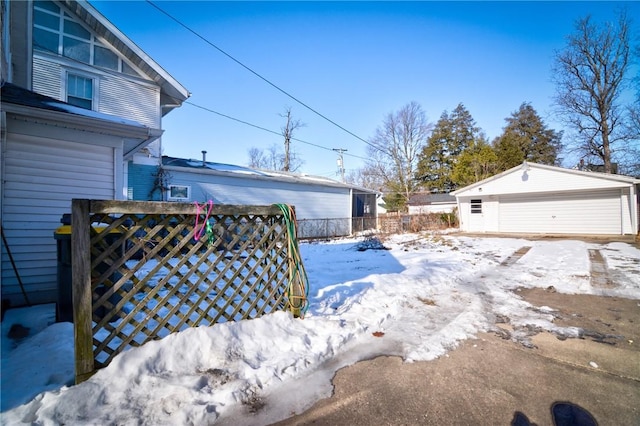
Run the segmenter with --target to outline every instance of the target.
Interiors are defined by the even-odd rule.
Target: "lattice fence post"
[[[80,383],[92,375],[94,371],[93,340],[92,331],[91,264],[90,235],[90,201],[85,199],[73,199],[72,204],[71,231],[72,277],[72,293],[75,334],[75,371],[76,383]]]

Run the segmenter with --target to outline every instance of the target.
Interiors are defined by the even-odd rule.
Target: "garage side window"
[[[482,200],[480,199],[473,199],[470,201],[470,205],[471,213],[474,214],[481,214],[482,212]]]

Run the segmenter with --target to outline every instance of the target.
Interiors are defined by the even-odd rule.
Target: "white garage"
[[[461,231],[470,232],[605,235],[634,235],[638,233],[638,191],[640,180],[625,176],[581,171],[525,162],[520,166],[453,192],[457,199]]]

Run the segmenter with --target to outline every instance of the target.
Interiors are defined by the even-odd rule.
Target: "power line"
[[[280,132],[265,128],[211,109],[186,100],[182,103],[187,104],[192,106],[228,119],[260,130],[280,136],[283,136]],[[71,57],[61,55],[56,51],[51,50],[34,42],[34,46],[40,49],[60,57],[64,57],[65,59],[81,65],[86,65],[86,63]],[[333,149],[320,145],[292,137],[291,139],[304,144],[329,151],[334,151]],[[121,76],[120,72],[111,70],[106,68],[100,68],[102,72],[117,77]],[[351,154],[345,154],[347,156],[363,160],[369,160],[366,158]],[[130,82],[140,87],[148,87],[144,85],[132,80]]]
[[[206,111],[223,117],[240,123],[261,130],[281,136],[282,135],[278,132],[259,126],[233,117],[219,112],[203,106],[194,103],[189,101],[184,101],[183,104],[188,104],[195,107]],[[323,148],[325,147],[320,147]]]
[[[228,115],[194,103],[189,101],[184,101],[183,104],[188,104],[192,106],[228,119],[260,130],[280,136],[283,135],[279,132],[265,128],[254,124]],[[292,137],[291,139],[304,144],[329,151],[333,151],[332,149],[327,147]],[[101,68],[101,71],[106,73],[115,77],[120,77],[121,73],[105,68]],[[50,50],[45,47],[35,43],[34,46],[57,56],[64,57],[57,52]],[[87,64],[74,58],[64,56],[65,59],[85,66]],[[367,158],[362,157],[350,154],[345,155],[367,161]],[[134,81],[130,82],[141,87],[148,87]]]
[[[251,73],[285,95],[335,126],[359,140],[372,147],[375,149],[379,149],[374,145],[335,122],[310,106],[289,93],[272,82],[222,49],[194,30],[155,4],[150,0],[146,0],[149,4],[178,24],[209,45]]]
[[[202,106],[189,101],[184,101],[184,103],[192,106],[228,119],[260,130],[280,136],[283,135],[279,132],[242,120],[214,110],[207,107]],[[329,151],[334,151],[333,149],[320,145],[292,137],[291,139],[304,144]],[[367,158],[366,158],[351,154],[343,154],[351,157],[367,161]]]

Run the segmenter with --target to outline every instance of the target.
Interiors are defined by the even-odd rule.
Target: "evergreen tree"
[[[481,137],[469,147],[460,154],[453,169],[452,179],[456,187],[463,187],[474,183],[496,174],[498,167],[498,157],[495,151],[484,137]]]
[[[451,113],[443,112],[420,155],[417,171],[417,179],[431,190],[448,192],[456,187],[452,178],[452,174],[458,157],[463,151],[474,144],[479,135],[480,131],[468,110],[460,103]]]
[[[551,165],[559,165],[558,155],[561,149],[562,132],[558,132],[548,129],[533,107],[525,102],[509,117],[505,119],[507,123],[502,135],[494,140],[494,148],[498,158],[498,172],[514,167],[526,160],[537,163]]]

